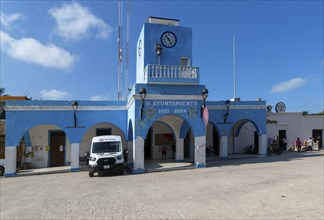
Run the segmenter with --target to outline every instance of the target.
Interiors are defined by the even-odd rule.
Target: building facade
[[[298,137],[301,141],[303,147],[307,147],[305,143],[309,137],[313,138],[314,142],[317,146],[314,148],[323,149],[324,121],[324,114],[307,114],[306,112],[296,113],[298,112],[284,113],[276,113],[268,112],[267,115],[267,130],[268,146],[273,140],[277,139],[280,146],[284,147],[281,140],[284,138],[287,140],[287,145],[285,150],[295,150],[296,146],[296,141]]]
[[[108,134],[121,135],[124,144],[128,149],[128,164],[134,173],[144,173],[146,160],[161,160],[161,148],[166,145],[168,158],[177,161],[181,161],[191,157],[196,167],[206,167],[206,147],[213,150],[213,155],[225,158],[230,154],[242,152],[244,148],[252,143],[258,155],[266,156],[267,144],[266,117],[267,117],[266,102],[261,100],[253,101],[228,100],[216,101],[207,100],[208,90],[206,86],[200,84],[200,68],[193,65],[192,42],[192,28],[180,26],[180,20],[151,17],[143,26],[137,42],[136,81],[126,101],[37,101],[33,100],[23,101],[6,101],[6,134],[5,138],[6,176],[14,176],[17,171],[17,147],[24,141],[24,155],[32,155],[31,162],[32,167],[71,166],[71,171],[79,171],[80,159],[89,148],[93,136]],[[172,158],[172,145],[176,146],[174,158]]]

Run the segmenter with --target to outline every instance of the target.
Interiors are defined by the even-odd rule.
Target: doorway
[[[64,166],[65,164],[65,145],[66,139],[65,132],[61,131],[50,131],[50,167],[60,166]]]
[[[283,138],[286,138],[286,130],[279,130],[279,137],[278,141],[279,143],[279,147],[285,151],[287,150],[282,141]]]
[[[318,141],[318,148],[321,149],[322,149],[323,146],[322,139],[323,141],[322,136],[322,130],[318,129],[314,129],[316,130],[312,130],[312,137],[313,137],[315,142]]]
[[[152,159],[152,150],[151,152],[152,146],[152,127],[148,130],[147,136],[145,140],[144,147],[144,159],[147,160]]]
[[[213,148],[215,149],[213,149],[216,156],[219,156],[220,154],[220,141],[217,129],[214,126],[213,128]]]
[[[254,152],[252,153],[259,154],[259,135],[257,131],[254,131]]]

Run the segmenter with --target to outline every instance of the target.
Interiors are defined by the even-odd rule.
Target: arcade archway
[[[187,122],[179,116],[171,115],[162,117],[154,122],[148,131],[144,144],[144,158],[145,162],[159,161],[164,161],[164,157],[162,160],[162,151],[163,145],[166,149],[166,161],[182,161],[191,157],[193,157],[194,153],[193,141],[193,137],[190,126],[183,126]],[[183,129],[184,131],[180,130]]]

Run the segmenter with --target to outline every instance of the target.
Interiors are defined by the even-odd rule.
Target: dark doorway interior
[[[312,137],[313,137],[315,142],[318,141],[318,142],[319,146],[318,144],[319,149],[322,149],[323,145],[323,143],[322,130],[318,129],[316,129],[312,131]]]
[[[254,152],[252,153],[258,154],[259,152],[259,136],[257,131],[254,131]]]
[[[186,134],[184,141],[184,158],[189,157],[190,157],[190,142],[191,134],[191,130],[190,128]]]
[[[112,135],[112,129],[110,128],[97,128],[96,131],[96,136],[111,135]]]
[[[279,143],[279,147],[285,151],[287,150],[285,145],[284,147],[283,145],[282,139],[284,138],[288,138],[286,136],[286,130],[279,130],[279,137],[278,141]]]
[[[215,127],[213,127],[213,145],[214,151],[216,156],[219,156],[220,155],[220,151],[219,136],[217,131]]]
[[[50,131],[50,165],[51,167],[58,166],[64,166],[65,164],[65,149],[66,141],[65,132],[61,131]]]
[[[147,136],[145,140],[144,147],[144,158],[145,160],[152,159],[152,132],[152,127],[151,127],[148,132]]]

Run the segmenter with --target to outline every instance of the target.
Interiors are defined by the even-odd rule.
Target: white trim
[[[153,94],[155,95],[147,95],[147,98],[144,100],[200,100],[198,101],[203,100],[201,95],[159,95]]]
[[[262,109],[266,110],[266,106],[264,105],[232,105],[231,107],[230,105],[230,110],[237,109]],[[208,105],[208,109],[211,110],[222,110],[227,108],[224,106],[212,106]]]
[[[68,106],[6,106],[6,111],[73,111],[72,107]],[[127,106],[79,106],[77,110],[78,111],[94,110],[92,111],[100,110],[127,110],[126,107]]]

